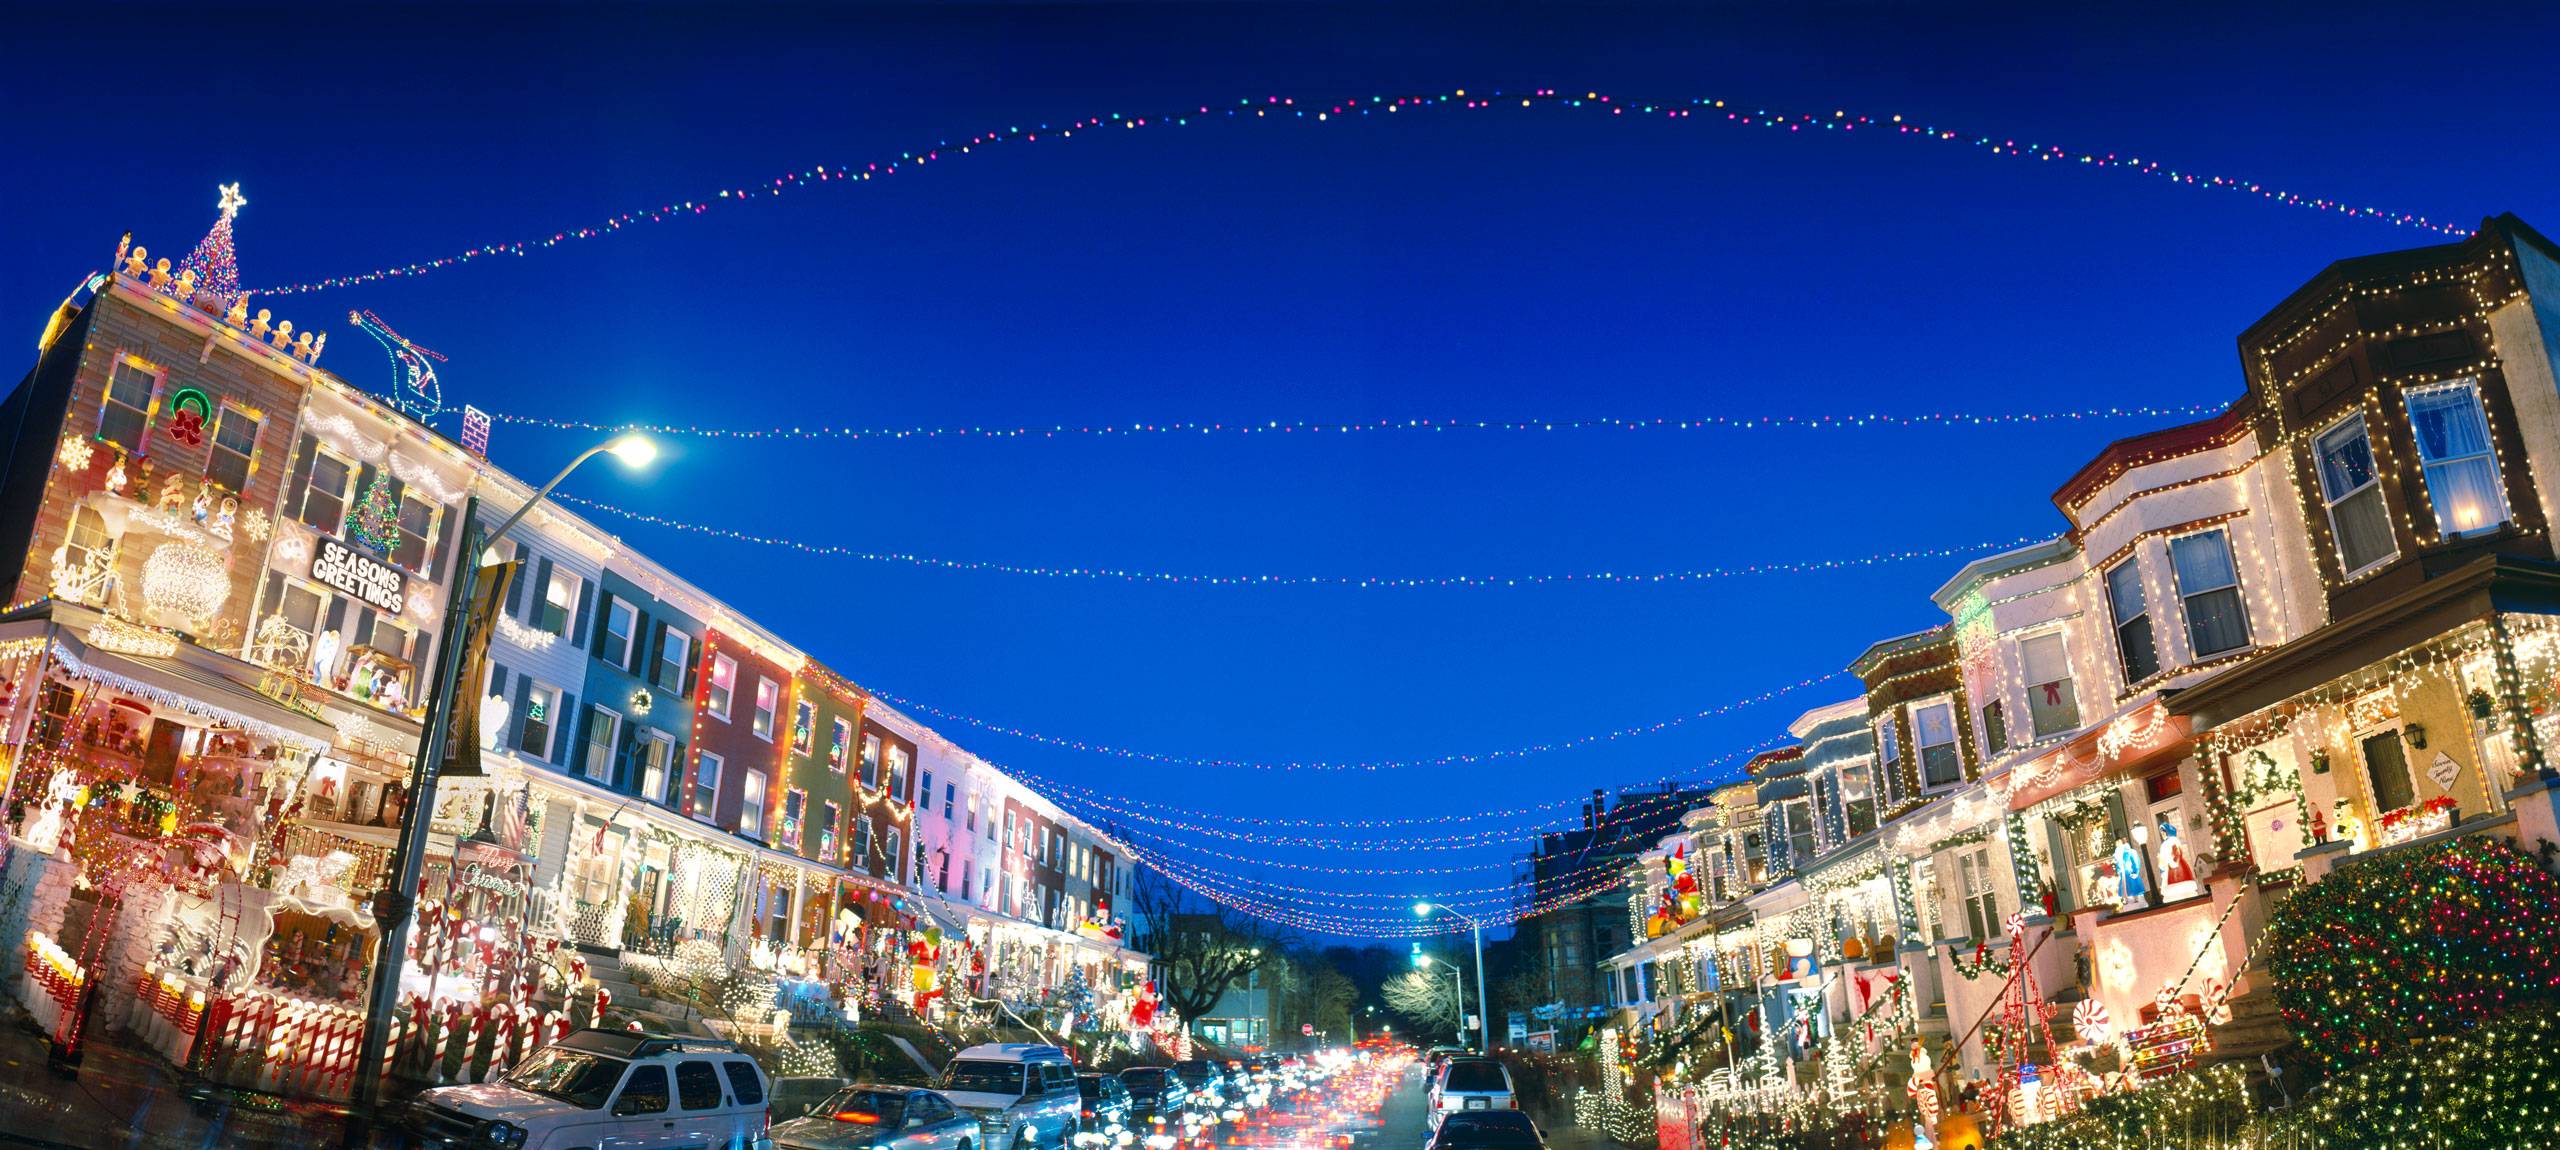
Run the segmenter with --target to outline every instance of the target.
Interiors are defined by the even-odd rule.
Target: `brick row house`
[[[2113,442],[2053,492],[2063,523],[2052,539],[1965,564],[1934,595],[1931,627],[1874,645],[1850,664],[1861,693],[1791,724],[1791,744],[1752,760],[1753,820],[1722,804],[1701,807],[1629,872],[1628,913],[1648,934],[1600,964],[1617,995],[1612,1036],[1667,1043],[1707,1012],[1748,1022],[1731,1056],[1768,1071],[1662,1088],[1660,1120],[1676,1126],[1706,1111],[1784,1107],[1838,1075],[1898,1101],[1925,1082],[1946,1099],[1968,1084],[2001,1091],[2019,1052],[1996,1058],[1983,1042],[2021,963],[2052,1007],[2055,1046],[2090,1028],[2101,1068],[2150,1077],[2196,1061],[2253,1061],[2288,1039],[2264,973],[2246,964],[2275,906],[2347,861],[2475,834],[2537,847],[2560,841],[2550,741],[2560,730],[2560,560],[2550,537],[2560,487],[2560,247],[2512,217],[2495,217],[2467,241],[2339,261],[2240,335],[2243,393],[2221,414]],[[1749,837],[1763,849],[1766,869],[1666,915],[1662,863],[1675,852],[1731,860]],[[1915,1077],[1908,1053],[1917,1039],[1937,1065]],[[1855,747],[1836,732],[1849,714],[1866,725]],[[2039,1035],[2023,1061],[2055,1060]]]
[[[852,999],[962,1025],[1005,1004],[1031,1010],[1078,972],[1104,1002],[1128,1002],[1146,966],[1119,934],[1061,912],[1127,879],[1122,848],[615,537],[553,503],[537,507],[491,549],[514,573],[487,609],[489,646],[457,697],[475,713],[480,772],[445,776],[432,811],[413,810],[407,791],[431,674],[470,515],[492,529],[534,497],[532,486],[486,459],[486,422],[456,442],[432,424],[457,420],[410,393],[378,396],[321,368],[328,340],[126,244],[47,323],[37,360],[0,407],[0,760],[12,845],[0,882],[0,937],[25,941],[11,986],[61,1042],[114,1035],[235,1085],[305,1096],[349,1093],[334,1035],[357,1025],[376,960],[374,907],[405,821],[428,826],[421,938],[399,975],[420,997],[403,1012],[470,1010],[480,1022],[445,1034],[467,1066],[505,1059],[545,1009],[588,1019],[599,971],[704,956],[772,971],[787,989],[777,1007],[827,1010]],[[1041,811],[1060,869],[1042,871],[1051,903],[976,897],[1000,871],[974,829],[1010,806]],[[522,965],[583,951],[587,983],[522,1000]],[[930,934],[941,941],[926,978],[909,949]],[[195,1040],[214,1017],[257,1021],[220,1026],[219,1050]],[[1026,972],[998,985],[990,958]]]

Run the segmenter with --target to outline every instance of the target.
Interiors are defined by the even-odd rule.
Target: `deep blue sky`
[[[2223,402],[2240,390],[2234,335],[2329,259],[2427,242],[2427,234],[2106,173],[1883,137],[1807,136],[1552,112],[1379,117],[1339,124],[1225,122],[1004,148],[859,187],[831,186],[560,250],[265,305],[307,327],[363,306],[445,354],[447,396],[504,412],[652,422],[870,425],[2040,409]],[[245,183],[239,261],[252,285],[316,279],[547,232],[820,164],[857,164],[986,127],[1233,101],[1543,87],[1911,118],[2078,150],[2117,151],[2463,223],[2505,209],[2550,226],[2560,151],[2547,72],[2530,63],[2549,16],[2436,13],[2427,25],[2330,4],[2289,17],[1823,6],[1795,16],[1663,4],[1611,8],[1062,5],[703,11],[23,10],[11,15],[0,311],[29,332],[127,228],[159,255],[180,255],[210,224],[216,182]],[[1693,567],[1942,546],[2059,529],[2046,495],[2100,444],[2150,423],[1960,432],[1542,434],[753,445],[694,442],[636,486],[599,467],[572,489],[639,508],[771,534],[964,559],[1252,573],[1424,574]],[[1869,642],[1939,622],[1926,596],[1959,562],[1654,588],[1247,590],[1055,582],[807,559],[599,520],[863,683],[1007,723],[1172,753],[1270,758],[1389,758],[1511,746],[1661,719],[1841,666]],[[1835,689],[1663,735],[1503,765],[1350,777],[1145,768],[953,729],[981,753],[1157,804],[1296,818],[1395,817],[1527,804],[1662,775],[1774,734],[1798,710],[1847,693]],[[502,426],[493,454],[522,473],[545,472],[587,437]],[[388,378],[373,347],[337,323],[327,365],[362,385]],[[1286,855],[1363,866],[1499,861],[1497,849],[1455,856]],[[1435,881],[1470,888],[1503,879],[1500,866]]]

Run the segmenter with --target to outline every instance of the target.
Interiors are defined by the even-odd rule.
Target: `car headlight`
[[[526,1136],[525,1129],[499,1119],[483,1126],[480,1131],[480,1137],[488,1145],[506,1150],[513,1150],[524,1143]]]

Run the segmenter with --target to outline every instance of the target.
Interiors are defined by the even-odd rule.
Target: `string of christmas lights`
[[[1464,824],[1492,819],[1508,819],[1579,806],[1589,800],[1586,793],[1533,804],[1451,814],[1389,818],[1328,819],[1267,818],[1208,811],[1147,801],[1150,812],[1247,826],[1334,829],[1370,829]],[[1694,781],[1725,765],[1789,743],[1790,739],[1779,737],[1709,760],[1691,772],[1663,776],[1626,788],[1619,804],[1604,815],[1598,824],[1604,827],[1651,811],[1653,807],[1672,801],[1669,796],[1642,791],[1667,784]],[[1107,798],[1116,797],[1074,784],[1066,783],[1010,763],[1001,769],[1042,787]],[[1118,795],[1124,801],[1143,801]]]
[[[1589,91],[1580,97],[1543,87],[1525,92],[1451,92],[1304,102],[1281,96],[1239,99],[1234,105],[1195,105],[1160,115],[1104,114],[1054,125],[996,127],[878,161],[804,168],[751,186],[720,188],[702,198],[667,202],[610,216],[596,223],[531,238],[486,243],[454,255],[358,273],[257,289],[254,295],[292,295],[428,274],[492,256],[520,257],[578,242],[624,234],[642,224],[660,224],[704,216],[716,206],[774,199],[796,189],[869,182],[1005,144],[1068,140],[1081,133],[1241,121],[1336,124],[1379,115],[1432,111],[1562,110],[1613,118],[1628,116],[1778,130],[1793,134],[1876,135],[1969,148],[1987,156],[2068,164],[2144,177],[2177,187],[2231,192],[2275,205],[2341,215],[2457,237],[2470,235],[2469,229],[2412,214],[2279,189],[2259,181],[2190,172],[2134,155],[2079,149],[1909,122],[1905,117],[1772,111],[1712,98],[1659,101],[1630,100]]]
[[[1377,771],[1421,767],[1473,765],[1545,754],[1610,741],[1660,733],[1698,720],[1716,718],[1791,695],[1840,677],[1837,671],[1807,677],[1760,693],[1744,696],[1671,718],[1552,741],[1481,752],[1458,753],[1422,758],[1344,762],[1322,761],[1271,761],[1173,756],[1051,736],[989,723],[877,690],[871,694],[896,706],[992,732],[1061,748],[1170,766],[1212,767],[1275,771]],[[1448,816],[1396,820],[1357,820],[1352,822],[1252,820],[1263,825],[1333,826],[1338,825],[1426,825],[1454,821]],[[1706,765],[1714,767],[1767,747],[1717,757]],[[1556,800],[1554,806],[1572,806],[1578,799]],[[1534,805],[1512,809],[1525,812],[1548,808]]]
[[[1437,915],[1423,920],[1409,914],[1360,917],[1301,911],[1215,889],[1159,864],[1155,857],[1133,849],[1130,856],[1143,865],[1154,866],[1170,880],[1203,897],[1265,920],[1328,934],[1386,938],[1420,938],[1465,932],[1470,927],[1453,916]],[[1617,882],[1612,880],[1593,889],[1565,891],[1535,902],[1471,916],[1489,925],[1508,924],[1575,903],[1607,890]]]
[[[583,433],[642,434],[740,440],[999,440],[1192,435],[1343,435],[1385,432],[1509,432],[1842,430],[1944,427],[1978,427],[2159,418],[2192,419],[2219,413],[2226,403],[2009,412],[1833,413],[1631,418],[1604,417],[1516,420],[1454,419],[1382,419],[1355,421],[1171,422],[1092,425],[910,427],[906,428],[804,427],[741,428],[645,423],[613,423],[490,412],[493,422]]]
[[[1805,574],[1880,566],[1914,560],[1957,558],[2011,549],[2044,539],[2041,535],[1982,543],[1881,553],[1845,559],[1775,561],[1743,565],[1644,573],[1588,572],[1440,576],[1228,575],[1090,567],[1065,568],[991,561],[958,560],[900,552],[877,552],[836,544],[813,543],[721,528],[631,510],[587,498],[555,492],[552,500],[672,530],[798,551],[811,555],[942,570],[1099,581],[1229,587],[1287,587],[1316,586],[1385,589],[1514,587],[1577,584],[1658,585],[1777,574]]]

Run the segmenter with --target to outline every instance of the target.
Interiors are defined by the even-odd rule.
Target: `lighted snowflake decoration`
[[[76,472],[85,472],[89,467],[96,450],[89,439],[75,433],[65,436],[62,440],[56,458],[65,469]]]
[[[241,518],[241,527],[252,542],[263,542],[268,539],[272,532],[272,522],[264,509],[250,508]]]

